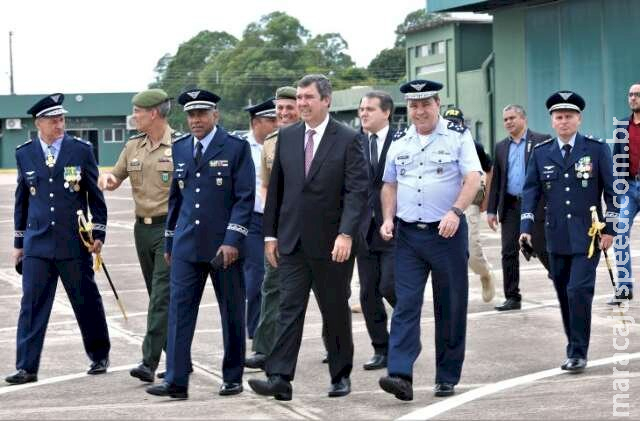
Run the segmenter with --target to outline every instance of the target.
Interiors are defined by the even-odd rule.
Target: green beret
[[[136,94],[132,99],[132,104],[139,107],[148,108],[156,106],[169,99],[170,99],[166,92],[161,89],[149,89]]]
[[[276,100],[281,99],[289,99],[296,100],[296,89],[293,87],[289,86],[285,86],[277,89],[275,98]]]

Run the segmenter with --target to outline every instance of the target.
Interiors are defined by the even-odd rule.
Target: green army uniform
[[[132,137],[126,145],[112,171],[113,175],[121,181],[129,177],[135,206],[135,217],[134,234],[136,249],[149,297],[146,335],[142,344],[143,363],[155,372],[163,350],[166,346],[169,297],[169,268],[164,259],[164,233],[166,217],[168,210],[169,191],[172,179],[173,168],[171,144],[182,134],[174,131],[167,125],[164,135],[160,143],[154,146],[144,133]]]
[[[259,322],[255,331],[252,346],[252,350],[257,353],[268,355],[271,353],[276,336],[276,328],[280,299],[280,284],[278,278],[277,268],[272,267],[265,257],[265,277],[262,284],[261,291],[262,296]],[[262,151],[261,178],[263,186],[268,186],[269,179],[273,165],[277,140],[277,130],[265,138]]]

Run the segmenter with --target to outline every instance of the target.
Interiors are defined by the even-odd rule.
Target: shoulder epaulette
[[[227,133],[227,135],[228,137],[238,141],[247,142],[248,140],[246,137],[242,136],[235,135],[233,134]]]
[[[276,130],[265,137],[265,141],[266,140],[277,137],[278,133],[278,132],[277,128]]]
[[[135,134],[129,137],[129,140],[133,140],[142,138],[147,135],[143,132],[142,132]]]
[[[589,140],[594,142],[601,143],[602,143],[602,139],[594,137],[593,135],[585,135],[584,137]]]
[[[186,133],[188,134],[183,134],[183,135],[174,139],[172,139],[172,143],[175,143],[184,139],[188,138],[190,135],[190,133]]]
[[[87,146],[92,146],[92,143],[81,138],[74,136],[73,135],[73,139]]]
[[[174,141],[184,136],[184,133],[177,131],[172,131],[171,134],[172,141]]]
[[[21,148],[31,143],[32,141],[32,139],[28,139],[28,140],[21,144],[16,147],[16,150]]]
[[[394,133],[392,137],[392,141],[394,141],[403,137],[406,135],[406,129],[402,128],[404,129],[400,129]]]
[[[451,121],[449,121],[447,125],[447,129],[452,130],[454,131],[462,134],[467,129],[466,127],[455,123]]]
[[[537,148],[543,145],[545,145],[549,143],[553,140],[553,138],[549,138],[535,145],[534,148]]]

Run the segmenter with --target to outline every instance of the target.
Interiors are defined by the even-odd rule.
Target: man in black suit
[[[381,91],[371,91],[362,98],[359,107],[359,115],[363,131],[362,137],[364,153],[368,164],[369,184],[368,208],[362,225],[360,245],[357,256],[360,285],[360,303],[374,351],[373,357],[362,366],[366,370],[372,370],[386,368],[389,336],[387,325],[388,320],[383,298],[393,307],[396,302],[393,271],[395,241],[386,242],[380,237],[379,229],[383,222],[380,197],[380,193],[387,152],[397,132],[390,128],[389,124],[393,111],[393,100],[388,93]]]
[[[350,393],[350,375],[353,359],[353,346],[350,309],[348,303],[354,259],[352,251],[366,206],[368,182],[366,164],[358,133],[340,124],[329,116],[332,89],[330,81],[324,75],[307,75],[298,82],[296,100],[303,122],[280,129],[269,186],[264,217],[265,255],[271,264],[280,268],[281,297],[275,345],[266,362],[265,370],[269,381],[250,379],[249,384],[256,393],[274,397],[279,400],[290,400],[292,395],[291,381],[294,377],[298,354],[302,339],[304,319],[310,290],[314,291],[326,328],[331,384],[328,395],[332,397],[344,396]]]
[[[495,145],[494,155],[495,159],[494,168],[487,212],[487,220],[491,229],[497,231],[498,219],[501,225],[502,255],[503,283],[506,302],[494,308],[499,311],[517,310],[521,308],[521,296],[519,288],[519,248],[521,195],[530,154],[534,146],[543,141],[549,139],[549,135],[537,133],[528,129],[526,113],[523,107],[519,105],[508,105],[503,110],[503,125],[510,135]],[[544,204],[542,200],[538,207],[535,217],[536,223],[533,233],[533,247],[536,254],[545,268],[549,271],[549,265],[545,242],[544,227]]]

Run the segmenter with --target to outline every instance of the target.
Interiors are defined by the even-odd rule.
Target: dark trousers
[[[191,347],[200,303],[207,276],[211,277],[217,300],[221,317],[224,351],[222,368],[223,382],[241,382],[245,357],[245,291],[241,259],[227,268],[216,271],[212,271],[208,262],[193,263],[173,258],[171,264],[171,281],[167,348],[167,369],[165,381],[178,386],[188,386],[191,363]]]
[[[513,196],[507,194],[505,198],[503,214],[501,216],[501,228],[503,285],[505,298],[521,301],[521,296],[519,286],[519,253],[520,247],[519,243],[521,215],[521,204],[520,200]],[[536,221],[532,235],[532,243],[534,250],[544,267],[549,271],[549,267],[548,254],[546,250],[544,227],[544,221]]]
[[[413,379],[413,366],[421,351],[420,330],[420,323],[424,292],[428,277],[431,272],[434,304],[435,325],[436,383],[444,383],[457,384],[460,378],[465,352],[466,325],[468,298],[468,231],[466,219],[462,216],[457,232],[452,238],[446,239],[438,234],[438,222],[427,224],[427,228],[421,229],[417,226],[399,222],[397,233],[395,272],[395,286],[397,302],[392,315],[388,361],[388,374]]]
[[[352,337],[351,311],[348,302],[350,291],[349,281],[353,270],[354,259],[352,256],[346,263],[336,263],[329,260],[313,259],[305,255],[301,247],[297,247],[291,255],[281,255],[279,263],[280,287],[281,298],[277,329],[277,337],[272,351],[266,363],[266,371],[268,375],[280,375],[289,380],[293,380],[303,333],[304,320],[310,292],[312,288],[319,305],[323,320],[329,359],[329,367],[332,383],[337,382],[340,378],[349,376],[352,368],[354,347]]]
[[[590,336],[592,305],[596,275],[596,270],[601,254],[598,250],[590,260],[585,254],[568,255],[550,254],[551,274],[560,305],[564,329],[568,340],[566,352],[568,358],[587,358]]]
[[[143,363],[153,370],[157,369],[161,356],[162,350],[166,348],[169,301],[169,268],[164,259],[164,234],[165,228],[164,223],[147,225],[136,222],[134,226],[134,235],[136,248],[142,272],[149,297],[146,332],[142,346]]]
[[[56,292],[58,277],[61,279],[72,307],[80,329],[86,353],[93,362],[109,357],[110,343],[103,303],[95,282],[91,256],[87,255],[81,258],[65,260],[56,260],[27,256],[23,259],[23,273],[22,284],[23,292],[17,330],[17,347],[16,368],[25,370],[30,373],[38,372],[44,338]]]
[[[394,283],[394,248],[390,247],[382,250],[374,250],[363,246],[357,256],[358,270],[360,285],[360,301],[367,329],[375,353],[387,355],[389,336],[387,328],[387,314],[383,298],[393,307],[396,302]],[[372,223],[371,226],[376,230],[376,224]]]
[[[280,292],[279,269],[271,266],[265,258],[265,276],[262,285],[262,293],[259,323],[254,334],[252,345],[253,351],[267,355],[271,353],[276,336],[276,331],[280,302]]]
[[[253,211],[248,234],[245,241],[244,248],[245,255],[243,268],[246,288],[247,300],[247,333],[250,339],[254,338],[255,331],[258,325],[261,307],[261,288],[265,274],[264,263],[264,246],[263,225],[262,223],[263,215]]]

